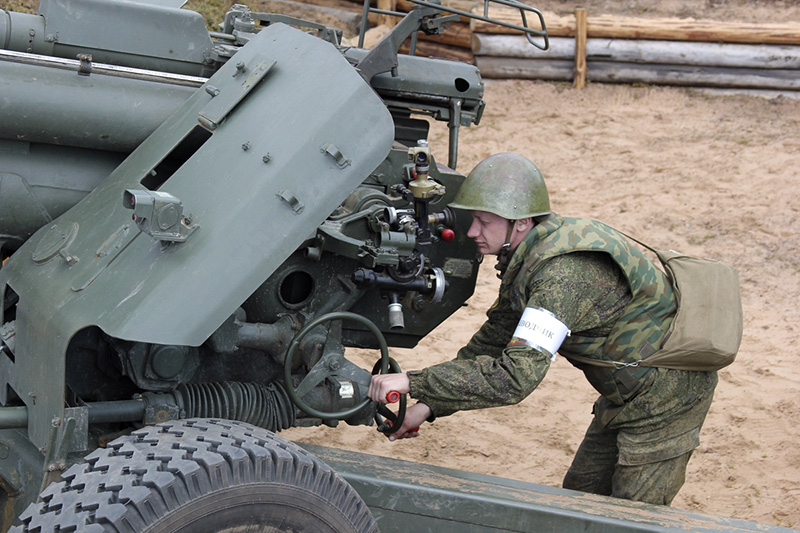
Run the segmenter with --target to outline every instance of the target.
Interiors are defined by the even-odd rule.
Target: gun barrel
[[[0,138],[120,152],[130,152],[137,146],[203,83],[206,79],[131,68],[122,68],[109,65],[92,65],[89,73],[80,76],[80,61],[4,51],[0,51],[0,91],[9,102],[15,102],[14,106],[8,106],[0,116]]]
[[[73,59],[80,54],[91,55],[95,61],[118,65],[191,75],[210,75],[212,42],[201,14],[192,11],[167,6],[115,0],[81,0],[81,17],[76,17],[69,2],[40,2],[38,15],[0,10],[0,49]]]

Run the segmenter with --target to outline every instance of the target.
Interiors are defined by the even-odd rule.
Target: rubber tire
[[[346,481],[328,466],[298,446],[266,430],[241,422],[211,419],[188,419],[151,426],[115,440],[104,449],[98,449],[86,456],[86,462],[74,465],[62,475],[62,480],[51,484],[42,494],[39,502],[30,505],[20,517],[22,525],[9,530],[17,532],[55,532],[196,533],[297,531],[308,532],[378,532],[377,524],[362,499]]]

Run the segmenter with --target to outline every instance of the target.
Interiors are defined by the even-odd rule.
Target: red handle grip
[[[386,395],[386,399],[388,403],[395,403],[399,401],[400,397],[400,393],[397,391],[391,391]]]
[[[414,427],[416,428],[411,428],[407,431],[410,432],[419,432],[419,427]],[[387,420],[387,424],[391,427],[393,426],[392,422]]]

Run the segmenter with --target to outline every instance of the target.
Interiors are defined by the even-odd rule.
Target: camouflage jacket
[[[522,400],[536,387],[549,369],[550,355],[511,339],[525,307],[540,307],[552,313],[571,330],[558,352],[565,357],[578,356],[633,363],[653,353],[661,344],[675,314],[675,300],[672,289],[663,272],[610,227],[596,221],[552,215],[534,227],[517,248],[503,274],[498,299],[487,313],[487,320],[454,360],[409,373],[412,396],[429,405],[438,417],[455,411],[513,404]],[[582,370],[592,385],[612,404],[621,405],[636,392],[650,368],[627,366],[612,368],[583,364],[571,359],[574,365]]]

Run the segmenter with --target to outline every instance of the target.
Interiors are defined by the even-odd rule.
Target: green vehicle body
[[[303,510],[312,516],[342,494],[358,500],[345,526],[325,522],[328,530],[401,531],[651,530],[682,526],[688,517],[674,512],[638,526],[637,509],[534,485],[288,443],[273,434],[291,426],[383,423],[378,407],[365,397],[372,372],[346,360],[345,347],[374,349],[382,355],[373,372],[397,370],[387,353],[387,346],[412,347],[462,305],[473,293],[480,257],[467,235],[468,214],[448,208],[465,176],[456,171],[459,127],[479,123],[484,105],[482,80],[474,65],[396,54],[401,42],[421,29],[435,33],[460,12],[422,1],[371,51],[341,45],[341,31],[277,14],[262,14],[236,4],[216,32],[207,32],[201,15],[181,8],[181,1],[42,0],[37,15],[0,11],[0,305],[0,471],[1,531],[158,531],[197,530],[195,501],[168,504],[158,517],[140,518],[162,485],[137,471],[154,460],[171,481],[188,478],[159,454],[181,446],[195,450],[213,433],[219,441],[208,454],[234,462],[219,446],[271,457],[267,464],[297,473],[312,469],[311,481],[211,482],[198,499],[217,500],[221,526],[208,526],[207,531],[233,530],[247,513],[260,525],[290,507],[298,486],[315,494]],[[446,164],[437,161],[427,145],[428,118],[447,122],[451,132]],[[108,501],[99,503],[84,494],[90,484],[101,492],[116,482]],[[546,31],[522,28],[534,45],[547,48]],[[144,523],[112,517],[125,503]],[[719,528],[717,519],[693,516],[688,523]],[[196,458],[189,461],[212,478],[213,467]],[[143,502],[124,495],[147,485]],[[313,527],[302,512],[294,526],[313,531]],[[725,523],[749,531],[747,522]]]

